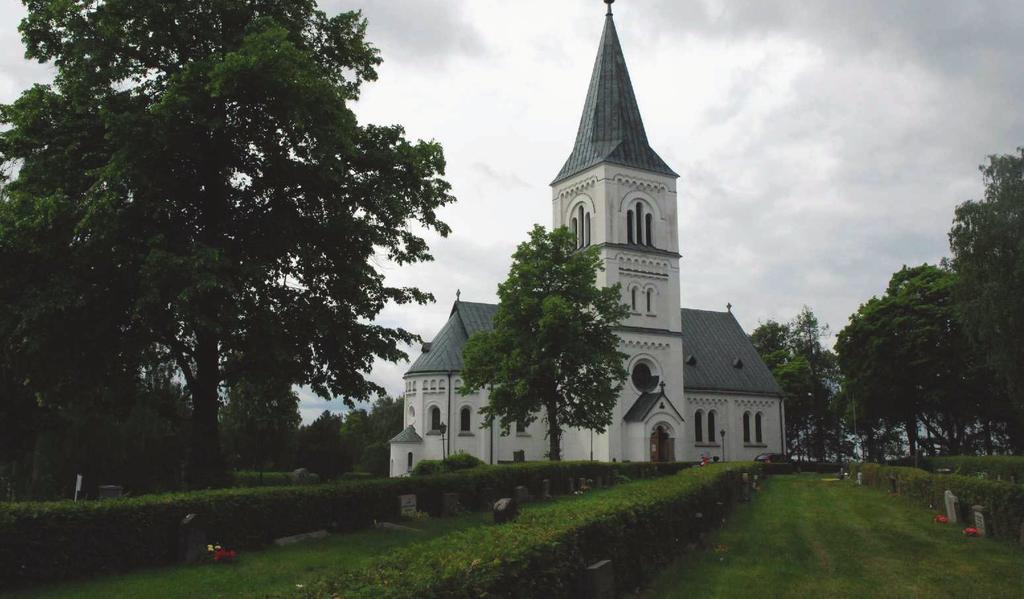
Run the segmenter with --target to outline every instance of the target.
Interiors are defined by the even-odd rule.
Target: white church
[[[574,429],[564,431],[562,453],[565,460],[640,461],[697,461],[703,456],[730,461],[751,460],[762,452],[782,453],[785,446],[783,393],[730,310],[722,312],[681,308],[676,174],[649,145],[609,6],[574,148],[551,185],[553,227],[567,226],[576,233],[580,247],[598,246],[606,270],[598,273],[598,285],[622,284],[623,300],[632,310],[617,330],[630,375],[621,390],[610,428],[603,433]],[[542,417],[503,436],[499,427],[482,428],[479,410],[488,400],[486,389],[465,397],[459,394],[463,347],[472,334],[490,328],[497,305],[462,301],[457,297],[447,322],[405,374],[404,429],[390,441],[390,476],[405,476],[421,459],[438,459],[457,452],[469,453],[490,464],[513,460],[517,452],[527,460],[544,460],[548,445]]]

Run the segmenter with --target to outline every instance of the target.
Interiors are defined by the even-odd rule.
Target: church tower
[[[598,275],[599,285],[621,285],[623,300],[631,309],[630,316],[619,326],[620,350],[628,355],[626,367],[630,374],[622,390],[611,429],[603,435],[594,435],[593,459],[642,461],[681,459],[684,433],[682,411],[684,403],[676,185],[677,175],[649,145],[612,16],[610,1],[573,151],[551,185],[554,228],[565,226],[576,233],[579,247],[598,246],[605,270]],[[582,446],[571,453],[588,455]]]

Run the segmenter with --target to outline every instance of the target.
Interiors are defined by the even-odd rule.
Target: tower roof
[[[657,154],[649,145],[613,20],[610,11],[607,15],[574,147],[571,154],[555,179],[554,184],[603,162],[608,162],[673,176],[678,176]]]

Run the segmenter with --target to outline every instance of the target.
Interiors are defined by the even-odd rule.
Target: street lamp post
[[[722,461],[725,462],[726,460],[726,442],[725,440],[726,432],[724,428],[719,431],[722,444]]]
[[[442,454],[443,458],[447,458],[446,443],[445,445],[447,426],[445,423],[440,423],[439,430],[441,434],[442,448]]]

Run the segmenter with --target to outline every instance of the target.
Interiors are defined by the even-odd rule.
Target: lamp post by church
[[[722,461],[725,462],[726,460],[726,439],[725,441],[726,432],[724,428],[719,431],[722,445]]]
[[[447,425],[444,423],[440,423],[439,430],[441,435],[442,447],[442,453],[443,459],[447,457],[446,437]]]

